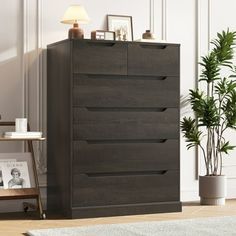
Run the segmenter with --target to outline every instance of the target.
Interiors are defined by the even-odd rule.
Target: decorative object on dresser
[[[155,40],[155,36],[154,35],[150,30],[146,30],[146,32],[142,34],[142,39],[144,39]]]
[[[132,17],[130,16],[112,15],[107,15],[107,20],[108,30],[110,31],[114,31],[116,36],[116,40],[123,41],[133,41],[133,32]]]
[[[48,78],[47,124],[48,130],[48,182],[47,199],[49,212],[60,212],[71,218],[153,213],[162,212],[181,211],[180,195],[179,134],[179,44],[163,44],[92,40],[65,40],[48,46],[47,58]]]
[[[79,27],[79,24],[87,24],[89,21],[90,20],[83,6],[79,5],[71,5],[66,11],[61,22],[62,23],[69,24],[73,24],[73,28],[70,29],[68,33],[68,38],[71,39],[82,39],[84,38],[84,34],[83,30]]]
[[[115,40],[115,32],[113,31],[95,30],[97,31],[92,31],[91,34],[91,39],[94,40]]]
[[[214,205],[224,205],[226,193],[226,181],[225,177],[222,173],[222,155],[227,153],[236,147],[230,144],[226,137],[228,136],[226,132],[230,129],[236,130],[236,82],[234,78],[236,77],[234,51],[236,43],[236,32],[231,32],[228,30],[217,34],[217,38],[212,41],[212,48],[207,55],[202,57],[202,61],[200,64],[202,67],[202,73],[198,81],[203,84],[202,88],[206,88],[206,91],[198,89],[194,90],[190,90],[189,100],[192,108],[196,115],[196,119],[189,117],[184,117],[181,123],[181,128],[187,143],[187,148],[198,146],[203,155],[206,171],[206,175],[199,178],[199,194],[201,198],[201,204]]]

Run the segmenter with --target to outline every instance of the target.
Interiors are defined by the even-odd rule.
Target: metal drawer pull
[[[85,173],[86,176],[91,177],[111,177],[128,176],[135,176],[152,175],[163,175],[167,173],[169,171],[167,170],[162,170],[158,171],[130,171],[114,172],[110,172],[94,173]]]

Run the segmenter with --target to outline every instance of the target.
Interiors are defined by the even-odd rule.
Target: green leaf
[[[200,140],[201,138],[202,132],[198,130],[196,123],[196,120],[191,118],[191,117],[188,118],[186,117],[185,116],[181,122],[180,126],[183,133],[184,133],[184,137],[186,138],[187,145],[187,149],[189,149],[195,146],[200,144]]]
[[[214,53],[216,57],[218,62],[223,66],[227,66],[231,68],[233,68],[232,65],[232,60],[234,55],[234,51],[236,38],[236,32],[230,32],[229,29],[226,31],[222,31],[222,33],[218,33],[217,35],[217,39],[213,40],[211,43],[215,46],[213,50],[213,54]]]
[[[226,154],[228,154],[228,150],[229,151],[233,150],[236,146],[233,146],[229,145],[229,141],[221,143],[220,152],[222,152]]]

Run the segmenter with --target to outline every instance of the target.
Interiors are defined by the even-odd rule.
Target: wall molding
[[[211,35],[211,10],[212,12],[211,5],[212,7],[211,3],[211,0],[208,0],[208,52],[210,49]]]
[[[29,92],[28,94],[29,88],[29,82],[28,84],[29,79],[29,75],[28,71],[29,65],[29,60],[28,56],[29,48],[29,6],[29,0],[24,0],[23,3],[23,59],[22,57],[23,65],[22,71],[23,85],[23,109],[22,114],[24,117],[28,117],[29,105]]]
[[[22,71],[23,85],[23,107],[22,116],[29,118],[31,129],[36,130],[43,130],[44,125],[43,122],[44,111],[43,102],[43,68],[42,45],[42,0],[36,0],[32,1],[28,0],[23,0],[23,59]],[[46,172],[46,168],[44,164],[46,159],[44,149],[44,145],[41,141],[40,143],[34,143],[34,148],[35,154],[38,170],[41,174]],[[36,91],[33,94],[33,98],[29,91]],[[30,28],[30,23],[32,27],[32,22],[35,28]]]
[[[162,40],[167,40],[167,0],[162,0]]]
[[[195,3],[195,10],[196,8],[195,15],[195,37],[196,35],[195,42],[195,89],[198,89],[198,81],[200,69],[200,66],[198,62],[199,60],[200,51],[200,47],[201,29],[200,30],[201,22],[201,8],[200,1],[196,0]],[[201,164],[199,156],[199,149],[197,145],[195,148],[195,167],[196,165],[195,172],[195,180],[198,180],[199,178],[199,172]],[[196,119],[196,116],[195,117]]]
[[[155,10],[154,4],[154,0],[150,0],[149,3],[150,4],[149,7],[150,8],[149,13],[149,22],[150,20],[149,25],[151,32],[154,32],[154,8]]]

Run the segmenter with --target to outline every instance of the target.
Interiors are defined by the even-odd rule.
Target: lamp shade
[[[78,23],[80,24],[84,24],[88,23],[90,19],[89,18],[86,11],[85,10],[83,6],[79,5],[71,5],[66,11],[64,15],[62,21],[61,19],[61,23],[70,24]]]

